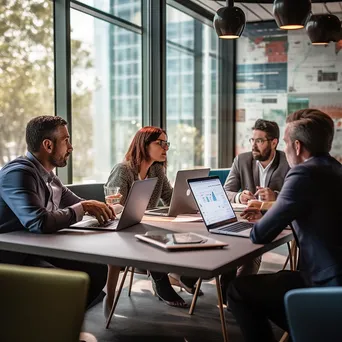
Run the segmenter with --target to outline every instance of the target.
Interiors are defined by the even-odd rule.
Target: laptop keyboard
[[[238,222],[232,225],[222,228],[217,229],[221,231],[234,232],[239,232],[252,228],[254,224],[253,223],[245,222]]]
[[[95,228],[104,227],[108,227],[115,228],[118,224],[119,220],[115,219],[117,220],[112,220],[108,221],[103,224],[97,223],[99,222],[94,222],[93,220],[89,220],[90,222],[85,221],[83,225],[82,223],[82,226],[88,228],[94,227]]]

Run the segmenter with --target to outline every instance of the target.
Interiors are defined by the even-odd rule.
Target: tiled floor
[[[204,281],[202,287],[204,295],[198,299],[194,316],[189,316],[187,310],[169,307],[153,296],[151,283],[145,275],[135,275],[131,298],[127,293],[127,285],[123,291],[109,329],[105,329],[105,322],[101,305],[96,306],[87,313],[83,330],[94,334],[99,342],[113,341],[118,342],[124,341],[131,342],[145,341],[182,342],[223,341],[217,304],[216,289],[214,282]],[[285,261],[287,250],[285,245],[264,255],[262,265],[261,272],[270,272],[280,270]],[[230,342],[243,342],[241,334],[231,313],[225,310],[226,321]],[[183,291],[179,294],[190,303],[192,296]],[[282,332],[276,329],[276,335],[280,338]]]

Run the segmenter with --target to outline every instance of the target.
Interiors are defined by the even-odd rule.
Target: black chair
[[[91,183],[87,184],[74,184],[66,185],[70,190],[78,196],[85,199],[90,200],[95,200],[103,202],[105,201],[104,190],[103,185],[104,187],[104,183]]]

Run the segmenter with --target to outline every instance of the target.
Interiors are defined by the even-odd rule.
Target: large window
[[[141,1],[129,0],[78,0],[85,4],[93,7],[102,11],[107,12],[127,21],[131,22],[141,27]]]
[[[256,119],[261,118],[276,121],[280,127],[281,135],[279,149],[283,149],[283,134],[287,115],[299,109],[311,107],[322,110],[331,116],[335,122],[336,131],[333,146],[331,153],[337,160],[342,161],[342,108],[340,99],[342,91],[342,66],[341,41],[337,43],[331,43],[327,46],[313,46],[310,42],[305,30],[291,31],[279,30],[274,22],[250,24],[246,27],[243,36],[238,40],[237,95],[236,153],[240,153],[251,149],[248,142],[251,134],[251,129]]]
[[[111,168],[117,163],[122,161],[129,144],[134,134],[141,126],[142,116],[141,57],[141,35],[121,28],[78,11],[71,10],[72,66],[72,134],[75,151],[73,155],[73,182],[105,181],[108,177]],[[135,8],[139,0],[128,1]],[[115,7],[118,11],[120,5],[117,0]]]
[[[53,5],[51,1],[41,0],[23,0],[19,1],[9,0],[2,0],[0,6],[0,78],[1,82],[0,91],[0,168],[10,160],[25,153],[26,149],[25,136],[26,123],[32,118],[39,115],[54,115],[54,62],[53,39]]]
[[[168,155],[168,173],[172,181],[177,170],[205,166],[217,167],[218,162],[217,153],[218,139],[217,135],[218,97],[217,91],[218,63],[218,39],[212,28],[168,5],[167,10],[167,120],[167,132],[171,145]]]
[[[212,27],[195,18],[176,8],[161,2],[159,12],[147,13],[156,4],[140,0],[70,0],[70,9],[64,6],[64,0],[3,0],[0,5],[0,169],[5,163],[26,152],[25,130],[28,120],[39,115],[61,115],[70,121],[69,129],[74,149],[72,160],[63,171],[58,170],[63,183],[105,182],[113,166],[122,161],[134,135],[143,124],[150,125],[163,121],[162,114],[154,111],[164,95],[148,90],[157,87],[166,92],[166,127],[171,145],[168,157],[168,172],[172,182],[177,170],[205,166],[218,167],[218,91],[217,86],[219,61],[218,50],[218,39]],[[157,23],[167,6],[166,38],[166,65],[161,61],[154,61],[166,69],[166,90],[161,83],[163,79],[152,65],[143,83],[143,67],[150,65],[151,56],[158,56],[163,48],[164,36],[160,42],[159,32],[151,32],[150,23]],[[142,99],[143,85],[149,98]],[[71,93],[66,93],[68,87],[71,76]],[[71,61],[71,75],[66,75]],[[146,16],[143,28],[142,13]],[[55,112],[55,98],[59,110]],[[55,87],[54,73],[58,76]],[[149,51],[142,57],[142,51]],[[70,40],[71,50],[67,47]],[[54,26],[58,31],[54,35]],[[153,112],[147,113],[149,107]]]

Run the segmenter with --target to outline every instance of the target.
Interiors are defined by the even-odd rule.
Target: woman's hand
[[[246,208],[241,214],[241,217],[245,219],[246,219],[251,222],[255,222],[259,220],[262,216],[261,212],[258,208],[248,207],[250,208]]]

